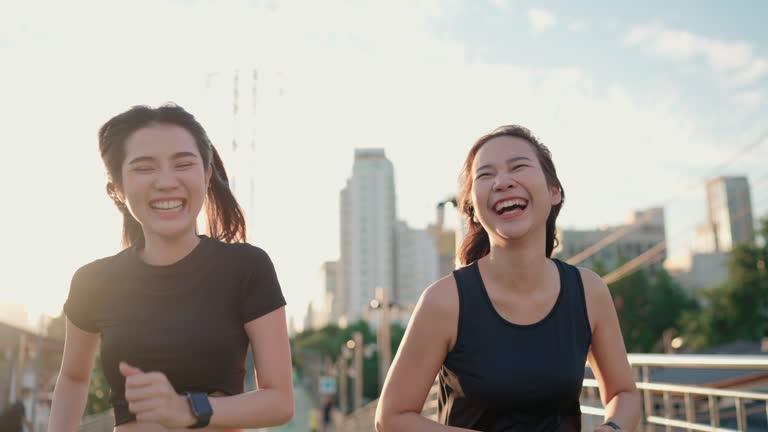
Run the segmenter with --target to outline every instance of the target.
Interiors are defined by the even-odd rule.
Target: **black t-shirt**
[[[23,428],[22,429],[23,424],[22,420],[25,416],[25,406],[21,401],[17,401],[6,408],[5,412],[0,416],[0,432],[22,432]]]
[[[134,420],[124,396],[125,379],[118,370],[119,361],[124,361],[147,372],[156,371],[163,372],[177,392],[196,391],[211,393],[219,391],[229,395],[243,393],[246,355],[249,341],[244,324],[286,305],[271,259],[262,249],[245,243],[228,244],[202,236],[199,245],[183,259],[169,266],[152,266],[142,261],[134,248],[128,248],[114,256],[101,259],[81,267],[74,275],[64,311],[71,322],[84,331],[101,334],[101,363],[111,390],[110,400],[114,408],[117,425]]]

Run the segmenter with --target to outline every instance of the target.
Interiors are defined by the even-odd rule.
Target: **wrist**
[[[192,426],[197,422],[197,418],[193,414],[190,404],[186,395],[181,394],[177,396],[179,411],[179,422],[181,427],[188,428]]]
[[[620,432],[624,430],[616,423],[610,420],[609,420],[601,424],[598,428],[598,430],[606,432]]]

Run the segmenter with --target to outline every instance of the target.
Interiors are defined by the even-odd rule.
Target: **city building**
[[[422,291],[435,281],[440,275],[440,265],[438,251],[434,237],[428,231],[410,228],[405,222],[401,221],[397,225],[396,248],[396,274],[395,297],[397,302],[402,306],[412,305],[417,303]]]
[[[559,246],[554,250],[559,259],[567,260],[576,257],[584,251],[604,241],[604,246],[598,247],[594,254],[579,260],[576,264],[590,268],[598,264],[607,272],[618,268],[621,264],[639,256],[665,240],[665,221],[663,208],[650,208],[642,211],[636,211],[631,214],[624,225],[588,230],[563,229],[558,231]],[[654,269],[660,269],[666,257],[665,250],[651,260],[645,268]]]
[[[340,195],[340,223],[341,251],[338,283],[339,309],[345,312],[340,316],[347,322],[352,322],[362,317],[365,309],[375,294],[375,289],[380,286],[387,291],[390,298],[396,302],[395,291],[395,264],[396,220],[394,170],[391,161],[387,158],[383,149],[355,149],[352,173]]]
[[[707,208],[707,222],[698,229],[696,251],[701,253],[722,252],[730,252],[736,244],[752,244],[755,239],[754,225],[749,185],[746,177],[740,176],[738,177],[719,177],[708,180],[706,184]]]
[[[684,287],[690,291],[718,286],[727,280],[730,252],[737,244],[752,244],[755,240],[755,235],[749,184],[746,177],[737,176],[735,177],[719,177],[708,180],[706,184],[707,214],[707,221],[697,229],[692,250],[668,266],[669,273]]]

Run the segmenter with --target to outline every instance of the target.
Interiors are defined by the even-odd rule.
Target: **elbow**
[[[379,406],[376,411],[374,425],[375,432],[381,432],[398,430],[398,428],[393,425],[393,420],[395,420],[396,416],[395,414],[383,411]]]
[[[295,405],[293,396],[292,396],[286,398],[283,403],[280,404],[280,408],[276,413],[276,425],[281,425],[289,422],[293,419],[295,412]]]

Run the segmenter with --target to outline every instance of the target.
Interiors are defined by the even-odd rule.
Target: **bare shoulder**
[[[578,267],[582,279],[589,318],[593,331],[596,329],[600,322],[606,319],[614,309],[614,303],[609,288],[603,279],[589,268]]]
[[[592,270],[582,267],[577,267],[580,273],[585,292],[585,294],[588,303],[592,301],[604,301],[611,298],[609,290],[604,280]]]
[[[419,301],[418,308],[421,313],[428,313],[434,317],[447,318],[454,317],[458,314],[459,304],[458,292],[456,282],[452,275],[448,275],[433,283],[423,292]]]

